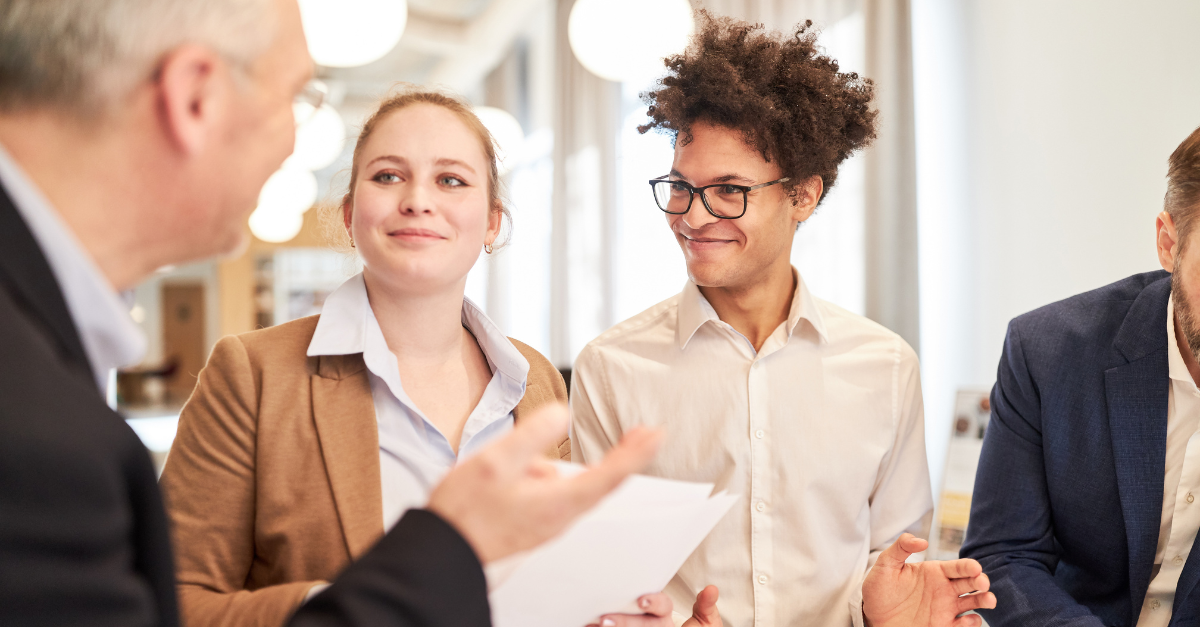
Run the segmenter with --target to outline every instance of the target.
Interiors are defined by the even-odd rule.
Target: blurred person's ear
[[[163,128],[170,142],[179,150],[188,155],[200,153],[212,138],[216,127],[226,114],[233,86],[228,63],[210,48],[196,45],[183,45],[169,52],[161,63],[156,85],[159,114]]]

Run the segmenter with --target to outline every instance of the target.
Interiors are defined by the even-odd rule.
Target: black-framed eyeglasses
[[[788,177],[752,186],[746,186],[727,183],[720,183],[696,188],[683,181],[669,179],[667,175],[649,180],[657,206],[666,213],[676,215],[686,214],[689,210],[695,195],[699,193],[703,204],[709,213],[715,217],[723,219],[737,219],[745,214],[748,203],[748,192],[788,181]],[[705,193],[709,190],[715,190],[710,193]]]

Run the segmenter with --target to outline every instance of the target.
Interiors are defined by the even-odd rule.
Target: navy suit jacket
[[[979,560],[991,580],[998,608],[980,612],[993,627],[1059,625],[1081,626],[1134,626],[1150,581],[1157,546],[1163,498],[1169,385],[1166,312],[1170,290],[1170,274],[1159,271],[1137,275],[1022,315],[1010,323],[991,400],[992,412],[978,469],[969,525],[961,555]],[[1175,597],[1171,626],[1200,625],[1200,551],[1192,551],[1184,566]]]

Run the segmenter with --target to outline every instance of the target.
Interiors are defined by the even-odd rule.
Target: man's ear
[[[157,92],[162,125],[170,142],[185,154],[193,155],[202,151],[210,140],[215,126],[227,108],[231,90],[231,79],[229,66],[215,51],[203,46],[186,44],[172,50],[162,60],[155,85]]]
[[[790,218],[798,223],[806,221],[813,213],[822,196],[823,190],[823,181],[820,176],[814,175],[795,186],[789,195],[789,200],[791,213]]]
[[[1156,251],[1162,268],[1169,272],[1174,272],[1175,261],[1179,252],[1179,238],[1178,231],[1170,214],[1166,211],[1162,211],[1156,218]]]

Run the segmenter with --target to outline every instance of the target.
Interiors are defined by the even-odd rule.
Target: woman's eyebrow
[[[473,174],[477,173],[475,169],[464,161],[448,158],[439,158],[434,164],[440,166],[455,165],[459,166],[469,171]]]
[[[407,160],[401,157],[393,155],[382,155],[371,160],[363,167],[368,167],[379,161],[389,161],[401,165],[407,165]]]

